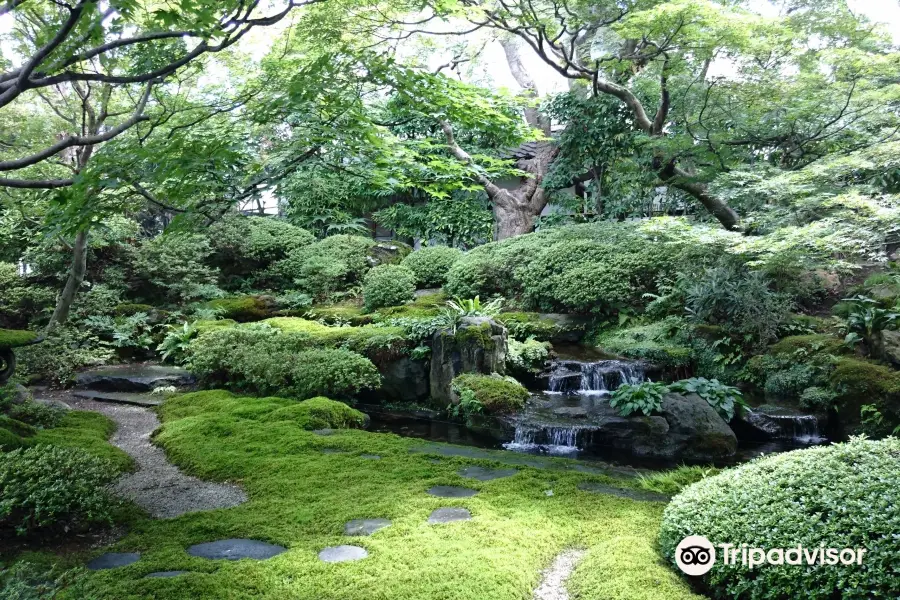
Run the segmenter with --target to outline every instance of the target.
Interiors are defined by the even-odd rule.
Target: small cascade
[[[639,362],[615,360],[604,360],[593,362],[587,362],[568,360],[563,360],[553,364],[548,380],[548,391],[556,393],[608,394],[624,383],[630,384],[639,383],[646,379],[643,365]]]
[[[535,453],[544,453],[552,455],[566,455],[578,453],[578,438],[583,428],[577,427],[562,427],[550,426],[544,427],[533,424],[521,424],[516,427],[513,441],[503,445],[506,450]]]
[[[806,445],[822,443],[827,439],[819,432],[819,419],[813,415],[795,414],[784,411],[758,409],[746,415],[745,420],[768,434],[772,438],[782,440],[789,440],[796,443]]]

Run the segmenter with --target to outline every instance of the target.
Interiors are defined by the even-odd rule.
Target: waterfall
[[[605,360],[593,362],[586,362],[567,360],[554,363],[548,381],[548,391],[558,393],[606,394],[625,383],[630,384],[639,383],[645,380],[645,372],[642,364],[637,362],[614,360]]]
[[[578,427],[570,427],[540,426],[532,424],[521,424],[516,427],[513,441],[505,444],[504,448],[509,450],[529,452],[536,451],[545,452],[552,455],[559,455],[572,454],[578,452],[578,436],[582,428]]]
[[[776,417],[778,420],[783,422],[781,438],[782,437],[806,444],[819,442],[824,438],[819,434],[818,425],[818,420],[815,416],[809,415],[784,415]]]

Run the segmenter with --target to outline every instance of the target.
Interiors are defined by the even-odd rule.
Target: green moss
[[[28,444],[26,440],[5,428],[0,428],[0,451],[10,451],[27,446]]]
[[[262,322],[287,333],[308,338],[309,347],[333,348],[342,347],[362,354],[376,362],[392,360],[407,353],[415,345],[407,337],[404,330],[398,327],[363,326],[359,327],[330,327],[317,322],[295,317],[275,317]]]
[[[328,324],[348,324],[356,326],[370,324],[373,320],[373,315],[369,314],[363,314],[363,310],[361,306],[351,305],[321,305],[310,308],[306,313],[310,318],[323,321]]]
[[[363,413],[350,407],[346,404],[323,397],[316,397],[272,411],[264,419],[270,421],[290,421],[305,430],[363,428],[367,419]]]
[[[155,310],[153,306],[147,304],[131,303],[123,303],[114,307],[113,313],[118,316],[131,316],[140,313],[145,313],[150,314]]]
[[[490,350],[494,349],[496,344],[491,334],[491,324],[486,322],[476,325],[472,325],[464,327],[460,327],[455,334],[447,333],[453,339],[453,343],[458,347],[470,347],[475,346]]]
[[[566,548],[585,548],[603,567],[600,577],[590,568],[577,572],[570,582],[581,598],[615,598],[619,600],[695,600],[688,584],[646,547],[656,538],[664,505],[581,491],[577,485],[586,478],[621,487],[634,487],[636,483],[576,472],[562,459],[545,459],[556,467],[546,471],[522,465],[516,475],[488,482],[460,478],[458,471],[466,465],[501,466],[495,461],[444,457],[436,465],[429,455],[410,451],[424,448],[419,440],[352,429],[322,437],[285,421],[272,421],[266,416],[285,405],[283,400],[237,398],[225,392],[177,396],[161,406],[162,427],[155,439],[178,466],[192,475],[222,481],[239,481],[250,497],[249,503],[230,509],[186,514],[177,519],[143,520],[131,527],[129,535],[105,551],[141,551],[141,561],[114,571],[79,572],[80,582],[63,592],[62,598],[106,600],[155,597],[170,600],[215,600],[226,598],[313,600],[336,598],[343,600],[520,600],[531,597],[544,569]],[[286,553],[267,561],[210,561],[189,556],[184,550],[192,544],[237,537],[257,539],[285,545]],[[325,547],[351,543],[368,549],[367,560],[337,565],[320,562],[316,555]],[[393,524],[369,537],[346,538],[343,525],[352,519],[387,517]],[[436,526],[425,524],[430,512],[445,505],[470,509],[471,521]],[[458,485],[478,489],[478,495],[450,502],[424,493],[432,485]],[[193,573],[173,579],[147,579],[145,574],[164,570],[187,570]],[[257,416],[237,412],[251,404]],[[342,450],[344,454],[322,454],[327,447]],[[381,461],[368,460],[360,454],[379,454]]]
[[[595,338],[594,343],[604,351],[618,355],[638,359],[646,359],[662,366],[671,368],[688,365],[694,356],[691,348],[672,335],[674,326],[667,321],[661,321],[645,325],[641,325],[604,332]]]
[[[831,385],[845,397],[873,401],[886,401],[900,395],[900,373],[890,368],[871,362],[854,358],[840,358],[836,363],[830,378]]]
[[[38,333],[26,330],[18,330],[0,329],[0,349],[5,349],[28,345],[38,338]]]
[[[542,317],[540,313],[528,312],[504,312],[497,315],[497,320],[504,324],[513,338],[524,340],[531,336],[540,341],[547,341],[564,331],[551,319]]]
[[[491,414],[503,414],[513,412],[522,408],[529,395],[528,391],[520,384],[514,380],[494,375],[487,375],[468,373],[457,376],[453,379],[452,384],[454,391],[459,394],[466,390],[473,392],[476,399],[482,406],[485,412]]]
[[[105,416],[98,413],[85,411],[68,411],[64,417],[60,426],[40,431],[29,441],[33,444],[48,444],[68,448],[80,448],[93,455],[110,460],[117,469],[124,472],[133,469],[133,462],[130,456],[118,448],[110,444],[108,440],[116,428],[115,423]]]
[[[20,437],[29,437],[34,435],[37,433],[37,429],[31,425],[5,415],[0,415],[0,429],[4,429]]]
[[[200,320],[193,322],[193,326],[199,334],[207,331],[230,328],[235,326],[239,323],[232,319],[222,319],[218,320]]]
[[[240,297],[222,298],[213,300],[207,303],[208,308],[221,310],[223,317],[240,322],[252,322],[261,320],[270,317],[274,314],[273,302],[272,299],[264,296],[238,296]]]
[[[792,354],[800,350],[813,354],[841,354],[846,352],[847,350],[842,344],[841,340],[831,336],[822,334],[810,334],[806,335],[792,336],[784,338],[769,348],[769,353],[774,355],[783,354]]]

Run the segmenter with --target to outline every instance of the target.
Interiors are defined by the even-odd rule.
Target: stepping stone
[[[176,570],[172,571],[164,571],[151,573],[145,576],[147,578],[171,578],[190,573],[190,571]]]
[[[95,401],[138,406],[145,407],[154,407],[162,404],[164,397],[157,395],[128,392],[105,392],[93,390],[82,390],[73,392],[72,395],[76,397]]]
[[[578,488],[586,492],[606,494],[635,500],[644,501],[669,502],[670,497],[663,494],[647,491],[617,488],[612,486],[595,482],[584,481],[578,484]]]
[[[140,558],[140,553],[105,553],[88,562],[86,566],[89,570],[101,570],[112,569],[127,566],[137,562]]]
[[[322,550],[318,555],[319,559],[325,562],[334,563],[360,560],[368,557],[368,553],[364,548],[348,545],[343,545],[334,547],[328,547]]]
[[[324,454],[342,454],[346,453],[346,451],[338,449],[330,448],[326,448],[321,451]]]
[[[231,560],[249,559],[262,560],[270,558],[286,551],[283,546],[271,544],[256,540],[246,539],[227,539],[194,545],[188,548],[187,553],[193,556],[214,560],[224,559]]]
[[[477,466],[470,466],[462,469],[458,472],[462,477],[475,479],[484,482],[507,477],[517,474],[518,470],[513,468],[505,469],[494,469]]]
[[[380,455],[372,454],[363,454],[359,456],[365,459],[376,460],[380,460],[381,456]]]
[[[382,518],[374,519],[362,519],[352,520],[345,524],[344,531],[345,535],[350,536],[369,536],[381,529],[388,527],[393,523],[390,520]]]
[[[477,490],[462,487],[452,486],[434,486],[426,491],[427,493],[434,496],[445,498],[462,498],[471,497],[477,494]]]
[[[320,429],[316,430],[312,430],[312,434],[313,433],[320,436],[328,436],[332,435],[337,432],[336,431],[335,429]]]
[[[165,387],[169,386],[184,387],[192,385],[196,382],[196,378],[186,370],[177,367],[158,365],[114,365],[85,371],[76,375],[76,388],[96,390],[111,392],[148,392],[158,387]]]
[[[440,508],[433,511],[428,518],[428,524],[442,524],[460,521],[471,520],[471,514],[467,509],[461,508]]]

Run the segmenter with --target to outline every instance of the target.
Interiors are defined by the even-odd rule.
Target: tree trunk
[[[661,181],[692,196],[697,200],[728,230],[736,230],[740,228],[740,219],[738,215],[725,201],[710,194],[706,185],[691,180],[691,175],[673,163],[669,162],[658,174]]]
[[[534,220],[537,215],[533,214],[533,210],[527,206],[518,203],[511,205],[503,205],[495,204],[493,208],[494,220],[494,239],[497,241],[532,232],[534,226]]]
[[[72,249],[72,259],[65,287],[59,297],[53,314],[45,330],[45,335],[49,334],[58,326],[67,321],[75,296],[83,281],[86,269],[88,226],[77,233]]]

